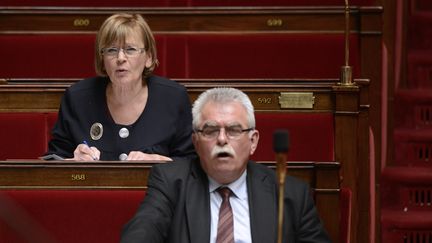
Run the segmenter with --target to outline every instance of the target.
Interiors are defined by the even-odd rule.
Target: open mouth
[[[230,154],[226,152],[221,152],[217,154],[217,157],[220,158],[224,158],[231,157],[231,154]]]
[[[124,73],[128,71],[125,69],[119,69],[115,71],[118,73]]]
[[[223,159],[233,158],[235,155],[236,154],[232,147],[228,146],[220,147],[222,146],[215,146],[212,150],[211,152],[211,156],[212,158]]]

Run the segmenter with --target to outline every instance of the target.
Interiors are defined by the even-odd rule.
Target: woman
[[[115,14],[108,18],[102,25],[97,35],[95,53],[96,73],[101,76],[82,80],[67,89],[62,99],[57,122],[52,132],[52,137],[47,154],[54,154],[75,160],[158,160],[189,159],[195,155],[191,139],[192,128],[191,107],[186,89],[176,82],[151,74],[158,63],[154,37],[148,25],[139,14]]]

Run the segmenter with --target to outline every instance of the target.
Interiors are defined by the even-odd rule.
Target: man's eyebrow
[[[239,127],[237,126],[242,127],[242,125],[241,124],[237,122],[232,122],[234,123],[228,123],[226,127]]]
[[[217,123],[210,121],[205,123],[204,123],[203,127],[217,127],[218,126]]]

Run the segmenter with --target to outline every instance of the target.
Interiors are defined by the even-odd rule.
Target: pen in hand
[[[99,159],[95,156],[93,150],[91,155],[93,159],[93,160],[97,160]],[[90,147],[86,140],[84,140],[83,143],[84,144],[88,147],[90,148]]]

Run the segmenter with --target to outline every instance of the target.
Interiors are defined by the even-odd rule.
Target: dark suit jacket
[[[192,131],[192,118],[190,101],[185,87],[171,80],[154,75],[147,78],[148,92],[148,97],[145,109],[135,123],[130,125],[116,124],[110,114],[106,101],[106,88],[110,80],[106,77],[96,77],[83,80],[73,85],[65,91],[59,111],[57,123],[52,131],[52,136],[47,154],[55,154],[65,157],[71,158],[77,145],[86,140],[90,146],[96,146],[101,152],[100,160],[119,160],[119,155],[123,153],[127,154],[131,151],[141,151],[147,153],[155,153],[178,159],[183,158],[187,159],[196,157],[191,137]],[[103,127],[103,136],[97,140],[93,140],[90,135],[91,126],[95,123],[101,123]],[[118,131],[123,128],[127,128],[130,135],[126,138],[121,138]]]
[[[198,161],[192,162],[177,162],[158,165],[154,166],[149,177],[147,194],[136,214],[123,229],[121,243],[157,243],[161,242],[178,243],[202,243],[209,242],[210,234],[210,210],[208,182],[207,176],[200,166]],[[256,243],[272,243],[277,241],[277,187],[275,173],[266,167],[250,161],[247,167],[247,181],[252,241]],[[310,190],[306,184],[292,177],[288,176],[286,180],[284,219],[284,239],[288,239],[288,243],[301,242],[331,242],[321,223],[311,197]]]

